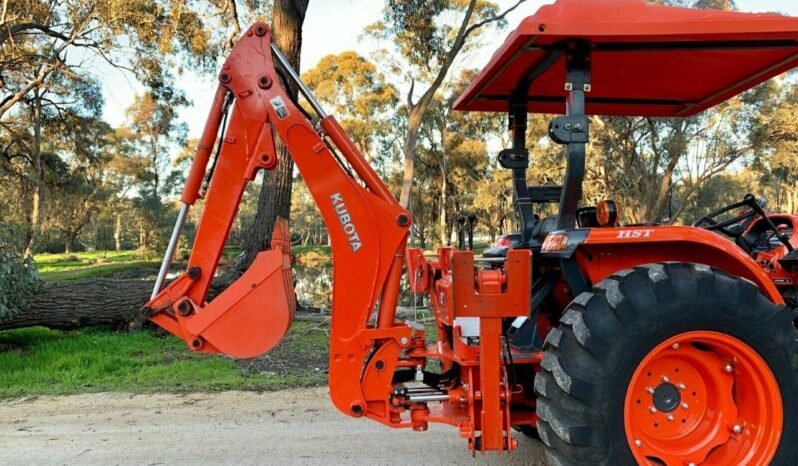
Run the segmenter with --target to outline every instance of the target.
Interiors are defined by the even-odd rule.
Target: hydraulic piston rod
[[[189,207],[187,204],[182,204],[181,208],[178,214],[177,219],[160,268],[152,294],[150,300],[154,299],[161,290],[172,261],[177,243],[179,239],[186,220]]]
[[[281,66],[288,74],[291,79],[316,112],[321,119],[325,119],[328,115],[326,113],[310,90],[307,88],[289,62],[276,45],[272,43],[271,48],[274,55]]]

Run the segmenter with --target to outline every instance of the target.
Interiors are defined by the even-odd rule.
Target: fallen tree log
[[[41,292],[34,297],[28,309],[11,319],[0,322],[0,331],[37,326],[41,326],[57,330],[73,330],[90,327],[102,327],[120,330],[140,330],[145,322],[139,311],[148,300],[154,285],[154,281],[98,278],[71,281],[47,283]],[[316,308],[305,308],[300,305],[296,314],[296,320],[323,323],[329,322],[329,315]],[[412,308],[398,307],[397,312],[397,320],[413,319],[415,312]],[[212,287],[209,294],[209,299],[219,292],[220,288]]]
[[[32,298],[30,305],[27,309],[11,319],[0,322],[0,331],[37,326],[47,327],[56,330],[73,330],[90,327],[102,327],[120,330],[140,330],[145,322],[138,310],[148,301],[155,281],[97,278],[71,281],[47,283],[41,292]],[[299,308],[295,319],[316,322],[326,322],[330,317],[319,310]],[[213,286],[210,291],[209,299],[219,292],[221,288]]]
[[[33,297],[29,307],[11,319],[0,322],[0,331],[35,326],[42,326],[58,330],[73,330],[88,327],[108,327],[118,329],[125,329],[142,324],[139,309],[149,298],[154,282],[150,281],[96,278],[72,281],[47,283],[39,294]]]

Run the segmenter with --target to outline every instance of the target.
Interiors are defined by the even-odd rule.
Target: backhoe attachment
[[[290,268],[290,236],[285,221],[278,222],[270,251],[260,253],[248,270],[213,299],[206,299],[247,183],[260,171],[276,168],[275,136],[283,142],[305,182],[327,226],[333,254],[333,274],[329,371],[329,393],[336,408],[351,417],[366,417],[390,427],[425,431],[430,422],[454,425],[473,451],[504,451],[516,448],[511,427],[535,425],[534,411],[513,368],[539,363],[538,355],[511,350],[503,336],[504,320],[528,315],[530,304],[531,261],[529,251],[513,251],[497,269],[488,268],[469,251],[442,250],[435,260],[426,261],[423,251],[410,250],[408,267],[414,291],[430,294],[436,321],[431,329],[418,322],[396,322],[396,311],[411,219],[334,118],[326,114],[272,42],[269,29],[258,22],[236,44],[219,74],[219,86],[182,197],[183,204],[151,300],[146,307],[149,319],[184,340],[194,351],[223,353],[236,357],[255,357],[276,345],[290,327],[296,306]],[[202,197],[201,189],[209,165],[208,187],[186,273],[163,286],[190,205]],[[285,89],[291,82],[305,97],[317,116],[305,111]],[[432,329],[437,335],[437,343],[428,345],[425,334]],[[219,148],[213,161],[212,153],[217,139]]]
[[[261,170],[272,170],[279,164],[274,139],[280,138],[303,177],[328,227],[336,266],[333,273],[333,327],[331,373],[335,405],[351,414],[365,414],[366,400],[359,385],[351,383],[358,378],[367,355],[365,343],[377,340],[408,338],[411,329],[394,326],[394,315],[402,271],[406,240],[411,220],[334,118],[327,115],[271,40],[271,32],[265,24],[256,23],[243,35],[226,60],[218,77],[219,85],[181,197],[182,205],[150,302],[144,307],[149,319],[185,341],[194,351],[223,353],[236,357],[254,357],[267,351],[278,343],[290,326],[296,306],[290,269],[290,236],[286,221],[277,222],[271,250],[260,253],[246,272],[209,302],[207,297],[246,186]],[[190,206],[202,197],[205,201],[186,272],[163,287]],[[304,94],[319,119],[316,123],[286,90],[289,81]],[[373,337],[360,335],[375,308],[379,308],[379,333]]]

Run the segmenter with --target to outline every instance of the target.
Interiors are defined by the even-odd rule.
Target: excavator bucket
[[[281,219],[276,224],[272,237],[271,250],[259,253],[252,265],[238,280],[225,290],[186,323],[186,329],[190,335],[200,336],[202,342],[225,354],[239,358],[251,358],[269,351],[283,338],[293,322],[296,305],[291,269],[290,246],[290,235],[287,222]]]

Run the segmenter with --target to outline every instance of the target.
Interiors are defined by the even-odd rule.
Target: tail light
[[[496,247],[509,247],[511,242],[509,237],[505,236],[504,237],[500,237],[495,243]]]
[[[561,233],[552,233],[546,237],[542,246],[542,252],[551,252],[562,251],[567,247],[569,238],[567,234]]]

